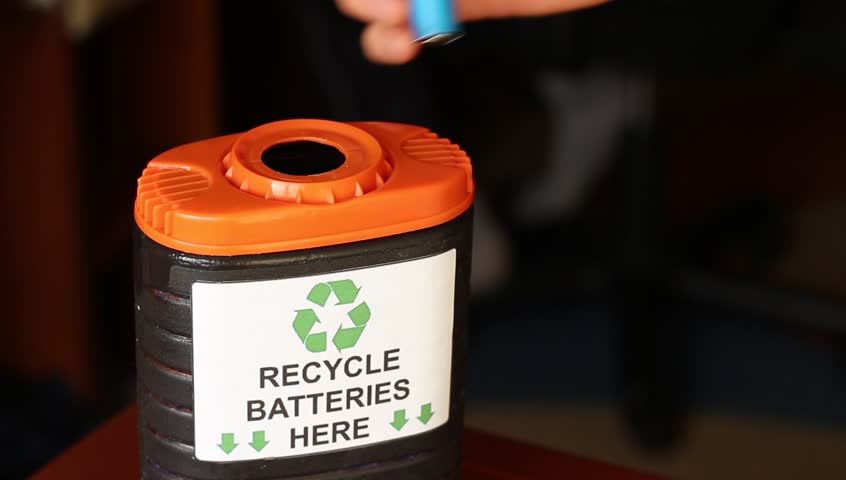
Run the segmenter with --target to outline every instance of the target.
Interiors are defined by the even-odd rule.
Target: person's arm
[[[414,43],[413,35],[409,25],[409,0],[336,0],[339,9],[349,16],[368,24],[363,33],[361,40],[364,53],[371,61],[388,64],[401,64],[412,60],[419,52],[420,46]],[[605,3],[608,0],[456,0],[456,12],[461,22],[497,18],[538,16],[559,13]]]

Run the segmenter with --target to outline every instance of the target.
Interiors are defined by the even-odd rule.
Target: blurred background
[[[750,0],[628,1],[550,18],[472,23],[464,39],[399,68],[371,65],[359,51],[360,25],[338,14],[331,0],[239,1],[189,0],[4,0],[0,6],[0,191],[7,221],[0,232],[5,280],[0,295],[0,372],[5,392],[0,399],[0,477],[23,478],[134,399],[131,236],[135,181],[148,159],[171,147],[289,117],[398,121],[426,125],[463,146],[474,160],[479,190],[473,282],[474,292],[467,400],[470,426],[578,454],[684,478],[842,478],[846,465],[846,199],[846,4],[833,0]]]

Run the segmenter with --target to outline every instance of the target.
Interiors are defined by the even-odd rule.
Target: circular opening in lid
[[[318,142],[303,140],[276,144],[263,151],[261,157],[262,163],[272,170],[286,175],[301,176],[317,175],[329,172],[342,166],[346,160],[345,155],[338,148]]]

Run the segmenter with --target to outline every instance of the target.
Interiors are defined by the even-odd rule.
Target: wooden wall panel
[[[85,313],[85,277],[81,259],[79,197],[71,54],[60,16],[19,9],[7,4],[0,16],[0,115],[0,228],[3,284],[0,294],[2,346],[0,356],[3,366],[31,376],[62,375],[81,393],[89,392],[92,386],[89,327]]]

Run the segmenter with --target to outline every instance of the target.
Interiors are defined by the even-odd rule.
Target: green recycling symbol
[[[321,322],[314,308],[309,308],[296,311],[296,316],[293,322],[293,328],[309,352],[317,353],[325,352],[327,348],[327,331],[322,331],[316,326]],[[333,292],[337,300],[336,305],[351,305],[355,303],[361,288],[356,286],[350,279],[317,284],[310,291],[307,297],[308,301],[322,308],[326,306]],[[347,315],[353,326],[345,326],[346,322],[339,327],[332,339],[332,343],[340,351],[354,347],[358,342],[371,315],[370,309],[365,301],[347,311]]]

